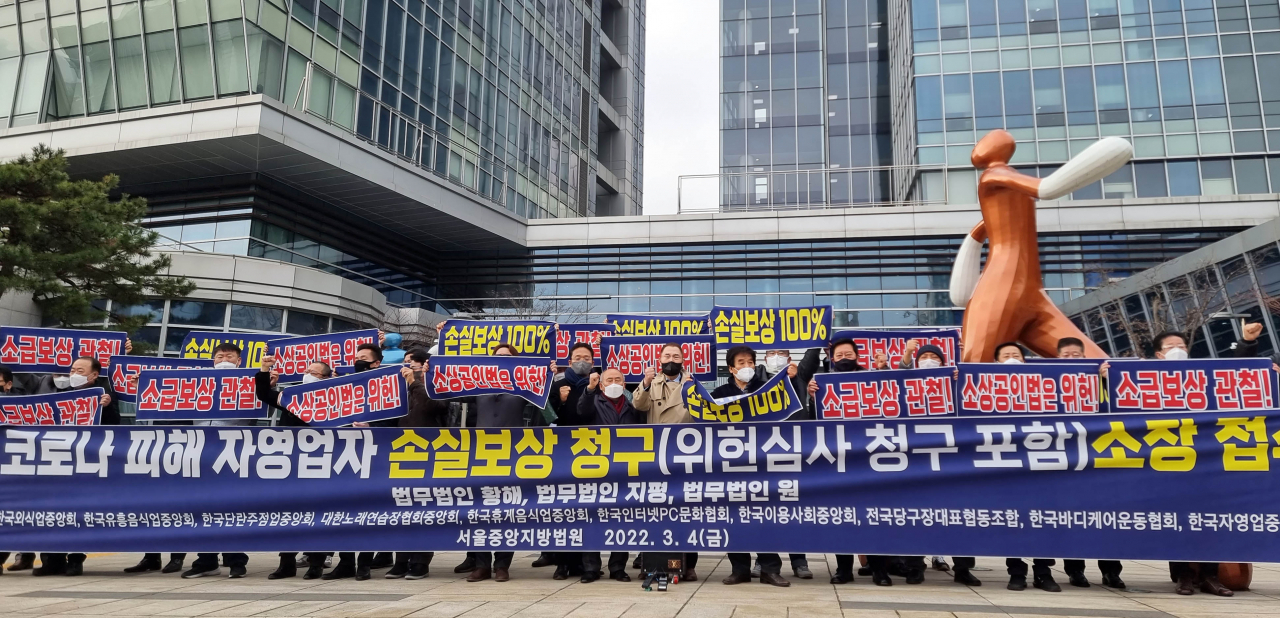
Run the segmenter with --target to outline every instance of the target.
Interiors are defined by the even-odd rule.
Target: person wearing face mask
[[[25,390],[14,383],[14,374],[8,367],[0,367],[0,397],[9,396],[21,396],[26,394]],[[13,564],[9,565],[8,571],[15,571],[32,569],[36,553],[22,552],[17,554]],[[9,558],[10,552],[0,552],[0,574],[4,568],[4,564]]]
[[[1051,569],[1056,563],[1056,559],[1045,559],[1035,558],[1031,570],[1034,576],[1033,581],[1033,587],[1049,592],[1061,592],[1061,587],[1053,578]],[[1007,589],[1015,591],[1021,591],[1027,588],[1026,578],[1028,570],[1027,564],[1020,558],[1006,558],[1007,571],[1010,577]],[[1020,345],[1015,342],[1006,342],[996,345],[994,355],[996,363],[1015,364],[1025,363],[1025,355]]]
[[[255,390],[257,398],[270,408],[279,412],[278,426],[304,427],[308,425],[291,412],[279,404],[280,393],[274,389],[280,375],[274,370],[275,358],[270,355],[264,355],[260,362],[260,370],[255,376]],[[296,552],[279,552],[280,562],[278,568],[267,576],[271,580],[293,577],[297,574]],[[322,576],[325,559],[332,554],[321,552],[305,552],[307,570],[304,575],[304,579],[311,580]],[[307,384],[332,377],[333,373],[332,369],[328,364],[318,361],[310,362],[302,378],[302,383]]]
[[[1125,589],[1125,584],[1119,577],[1123,567],[1119,560],[1099,560],[1097,564],[1102,576],[1102,584],[1107,587],[1119,589]],[[1064,337],[1057,342],[1057,357],[1061,359],[1086,359],[1084,342],[1077,337]],[[1090,583],[1084,573],[1085,561],[1076,559],[1065,559],[1063,562],[1064,570],[1069,577],[1069,582],[1072,586],[1081,587],[1090,587]],[[1104,362],[1100,367],[1100,371],[1105,381],[1106,367],[1110,364]],[[1105,393],[1105,385],[1101,388]]]
[[[843,338],[832,341],[827,349],[828,365],[831,373],[859,371],[863,369],[858,362],[858,351],[856,343],[851,339]],[[854,582],[854,556],[846,554],[836,554],[837,567],[830,580],[830,584],[839,584]],[[816,419],[816,395],[818,388],[817,381],[811,378],[806,387],[810,408],[810,415]],[[887,573],[884,578],[888,580]]]
[[[365,581],[372,577],[372,569],[389,567],[394,565],[394,557],[392,552],[339,552],[339,563],[329,572],[324,574],[320,579],[327,580],[334,580],[354,577],[358,581]],[[383,352],[379,344],[367,343],[358,346],[352,364],[355,374],[382,367]],[[387,419],[381,421],[352,423],[351,426],[356,428],[379,427],[397,427],[401,419]],[[405,368],[402,372],[408,385],[413,377],[412,371]],[[385,335],[380,330],[379,335],[380,339],[384,339]]]
[[[584,342],[576,342],[570,349],[570,366],[558,376],[551,389],[548,404],[555,416],[557,426],[572,426],[593,424],[594,417],[580,415],[578,405],[591,380],[599,377],[594,372],[594,350],[591,344]],[[557,565],[552,577],[555,580],[565,580],[572,576],[581,575],[585,581],[590,578],[584,571],[584,554],[580,552],[548,552],[545,557],[546,563]],[[534,566],[538,566],[545,558],[541,556]]]
[[[98,387],[105,391],[100,400],[101,407],[100,425],[120,425],[120,417],[115,395],[108,378],[101,375],[101,364],[96,358],[85,356],[74,359],[67,375],[46,376],[41,382],[36,394],[49,394]],[[83,564],[87,555],[81,553],[40,553],[42,565],[31,572],[36,576],[60,575],[78,576],[83,574]]]
[[[643,424],[644,417],[626,398],[626,389],[624,375],[616,368],[609,368],[600,373],[590,373],[583,391],[577,401],[577,408],[574,415],[577,425],[630,425]],[[570,555],[581,556],[582,569],[580,583],[592,583],[602,576],[601,552],[584,552]],[[632,581],[626,571],[628,552],[612,552],[608,561],[609,577],[620,582]]]
[[[1202,592],[1225,597],[1232,597],[1235,593],[1222,584],[1218,579],[1219,563],[1203,562],[1193,564],[1189,562],[1169,562],[1171,576],[1176,582],[1175,592],[1180,595],[1194,595],[1197,581]],[[1152,341],[1154,357],[1161,360],[1186,360],[1190,358],[1188,339],[1181,332],[1167,331],[1156,335]],[[1242,338],[1232,345],[1233,356],[1237,358],[1257,357],[1258,339],[1263,331],[1263,324],[1260,322],[1241,324]]]
[[[646,368],[641,385],[634,391],[633,404],[636,410],[647,414],[646,424],[671,424],[695,422],[685,407],[681,385],[693,379],[692,373],[684,368],[682,348],[678,343],[667,343],[662,347],[657,368]],[[684,558],[684,575],[682,581],[698,581],[696,567],[698,560],[698,553],[685,553]],[[641,557],[637,556],[631,568],[641,569]]]
[[[805,420],[813,420],[812,411],[807,404],[808,395],[806,385],[820,366],[820,350],[816,348],[807,351],[798,365],[791,360],[790,351],[781,349],[765,351],[764,365],[757,367],[757,372],[763,374],[768,381],[782,371],[786,371],[796,394],[802,401],[803,408],[787,419],[792,421]],[[794,576],[801,579],[812,579],[813,575],[808,565],[806,554],[788,554]],[[762,570],[758,557],[751,571],[752,578],[759,578]]]
[[[548,425],[542,410],[520,397],[509,393],[498,393],[459,398],[454,401],[465,402],[475,411],[475,422],[473,426],[478,429],[495,428],[515,428]],[[514,552],[468,552],[465,560],[453,569],[455,573],[469,573],[466,582],[477,582],[493,578],[496,582],[505,582],[510,580],[509,568]],[[510,344],[502,343],[493,348],[491,354],[495,356],[514,356],[516,351]]]
[[[200,553],[187,571],[183,572],[181,576],[188,579],[221,575],[217,553]],[[227,342],[215,347],[213,351],[214,369],[235,369],[241,367],[242,353],[240,346]],[[228,578],[244,578],[247,573],[248,554],[243,553],[222,553],[222,564],[229,568]],[[231,419],[229,420],[217,420],[195,421],[193,425],[222,427],[229,426],[254,426],[258,422],[253,419]]]
[[[1025,354],[1021,346],[1015,342],[1005,342],[997,345],[995,349],[995,362],[1000,363],[1009,363],[1014,364],[1025,363]]]
[[[731,378],[726,384],[722,385],[711,392],[712,397],[718,399],[752,393],[763,387],[766,381],[764,375],[756,375],[756,352],[748,346],[734,346],[726,352],[725,362]],[[761,583],[782,587],[790,586],[790,582],[780,575],[781,565],[780,555],[773,553],[758,553],[757,558],[761,570],[760,579]],[[732,567],[732,573],[722,581],[727,585],[734,585],[751,581],[752,562],[750,553],[730,552],[728,557]]]

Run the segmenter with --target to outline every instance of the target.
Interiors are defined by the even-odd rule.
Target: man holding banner
[[[692,380],[692,372],[685,369],[682,346],[678,343],[671,342],[663,345],[660,354],[658,366],[646,368],[642,382],[633,394],[633,405],[637,411],[647,413],[646,424],[673,424],[694,422],[685,405],[682,385]],[[685,553],[684,558],[685,570],[684,581],[697,581],[696,567],[699,553]],[[633,564],[633,568],[641,568],[639,555]]]
[[[610,367],[602,373],[590,373],[589,381],[577,403],[576,418],[582,425],[634,425],[643,424],[643,417],[626,398],[625,378],[619,370]],[[581,556],[583,572],[580,583],[592,583],[602,576],[601,552],[567,553]],[[608,565],[610,579],[622,582],[632,581],[626,571],[628,552],[615,551],[610,554]]]
[[[517,395],[509,393],[495,393],[462,398],[458,400],[469,403],[475,408],[476,428],[507,428],[546,425],[540,407]],[[468,552],[465,561],[454,568],[455,573],[469,573],[466,582],[478,582],[492,578],[500,583],[510,580],[509,568],[514,552]],[[501,343],[492,348],[490,355],[504,357],[515,356],[516,350],[512,344]]]
[[[741,345],[730,348],[726,354],[726,365],[731,375],[730,381],[711,392],[712,398],[719,399],[744,395],[755,392],[765,385],[765,378],[755,374],[756,354],[752,348]],[[757,553],[757,560],[761,569],[760,582],[781,587],[790,587],[790,582],[780,575],[781,565],[780,555],[773,553]],[[730,552],[728,557],[732,567],[732,573],[722,581],[725,585],[732,585],[750,582],[752,566],[750,553]]]

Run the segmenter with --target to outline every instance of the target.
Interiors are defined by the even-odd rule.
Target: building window
[[[242,305],[232,305],[229,327],[233,329],[241,329],[262,331],[281,332],[283,324],[283,310],[265,307]]]

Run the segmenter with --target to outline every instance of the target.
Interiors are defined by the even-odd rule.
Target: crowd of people
[[[408,428],[447,427],[458,413],[449,402],[466,403],[466,426],[483,429],[546,426],[673,424],[696,422],[685,408],[682,385],[693,379],[678,344],[664,345],[658,366],[646,370],[642,382],[630,389],[618,369],[595,367],[593,346],[583,342],[572,345],[568,367],[555,367],[557,372],[546,407],[540,408],[513,394],[495,394],[443,401],[429,398],[422,379],[430,360],[427,349],[407,352],[401,372],[408,386],[408,415],[371,425]],[[755,349],[735,345],[724,354],[729,380],[711,393],[716,399],[750,393],[760,388],[771,377],[785,371],[806,405],[787,420],[815,419],[816,374],[825,372],[880,371],[947,366],[948,360],[940,347],[909,342],[900,364],[892,365],[884,354],[873,355],[866,368],[855,341],[839,338],[823,350],[810,348],[798,362],[788,350],[767,350],[761,360]],[[385,578],[421,579],[428,576],[433,552],[342,552],[333,566],[331,552],[308,552],[299,560],[296,552],[282,552],[269,580],[294,577],[304,568],[303,579],[371,579],[373,570],[386,568]],[[119,424],[120,416],[112,388],[97,359],[77,358],[67,375],[24,376],[25,382],[8,369],[0,368],[0,395],[40,394],[95,387],[104,388],[102,424]],[[856,571],[879,586],[892,586],[894,574],[909,584],[923,583],[926,569],[925,556],[865,556],[865,565],[855,571],[855,555],[837,555],[831,584],[853,583]],[[226,566],[230,578],[245,577],[248,555],[239,553],[202,553],[183,571],[186,554],[173,553],[163,565],[161,554],[147,554],[126,573],[180,573],[183,578],[218,576]],[[732,586],[757,580],[772,586],[790,586],[777,553],[756,553],[754,563],[749,553],[728,553],[732,571],[722,582]],[[554,566],[553,580],[575,577],[587,584],[606,576],[601,552],[551,552],[541,554],[532,567]],[[1176,594],[1189,595],[1198,590],[1221,597],[1234,593],[1218,581],[1218,564],[1175,562],[1169,567]],[[513,552],[468,552],[464,561],[452,569],[469,581],[509,581]],[[43,553],[37,568],[33,553],[19,553],[7,571],[32,570],[36,576],[83,574],[84,554]],[[265,355],[255,379],[258,398],[278,413],[277,425],[298,426],[306,424],[280,405],[275,359]],[[1190,357],[1186,335],[1168,331],[1152,338],[1154,359],[1184,360]],[[950,565],[941,557],[931,557],[934,567],[948,570],[957,585],[980,586],[973,557],[954,557]],[[1062,591],[1051,572],[1053,558],[1035,558],[1031,564],[1032,586],[1048,592]],[[371,343],[359,346],[353,366],[357,372],[380,367],[384,356],[380,345]],[[1234,347],[1235,357],[1255,356],[1262,323],[1244,325],[1242,339]],[[1021,558],[1007,558],[1008,590],[1026,590],[1028,566]],[[240,367],[242,350],[229,342],[214,349],[215,367]],[[1108,588],[1124,588],[1119,560],[1100,560],[1101,583]],[[607,562],[609,579],[628,582],[628,552],[611,552]],[[1090,587],[1083,560],[1064,560],[1064,568],[1071,586]],[[1077,338],[1063,338],[1057,345],[1059,358],[1084,358],[1085,343]],[[1011,341],[996,347],[996,362],[1022,363],[1026,352]],[[303,377],[304,384],[333,377],[333,368],[322,362],[312,362]],[[789,555],[792,577],[813,579],[805,554]],[[697,581],[698,553],[684,554],[683,581]],[[515,349],[503,343],[491,352],[495,355],[514,355]],[[257,424],[252,421],[195,421],[199,424]],[[630,567],[641,568],[638,555]],[[1105,380],[1108,363],[1099,368]],[[0,565],[10,554],[1,553]]]

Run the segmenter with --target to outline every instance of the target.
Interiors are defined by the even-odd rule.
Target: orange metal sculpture
[[[1043,289],[1038,247],[1035,198],[1050,198],[1044,193],[1041,179],[1020,173],[1008,165],[1016,147],[1015,139],[1006,131],[996,129],[983,137],[974,147],[971,158],[975,168],[984,169],[978,183],[978,195],[983,220],[968,233],[980,251],[982,241],[991,240],[986,263],[967,303],[963,321],[962,338],[964,362],[994,362],[994,347],[1003,342],[1019,341],[1040,356],[1056,358],[1058,341],[1065,337],[1076,337],[1085,342],[1085,355],[1091,358],[1106,358],[1106,354],[1072,323],[1056,306]],[[1116,150],[1129,147],[1108,143],[1110,153],[1081,153],[1080,162],[1073,161],[1062,168],[1064,175],[1054,179],[1056,198],[1065,181],[1077,189],[1114,171],[1129,158]],[[971,262],[976,272],[978,255],[974,252]]]

